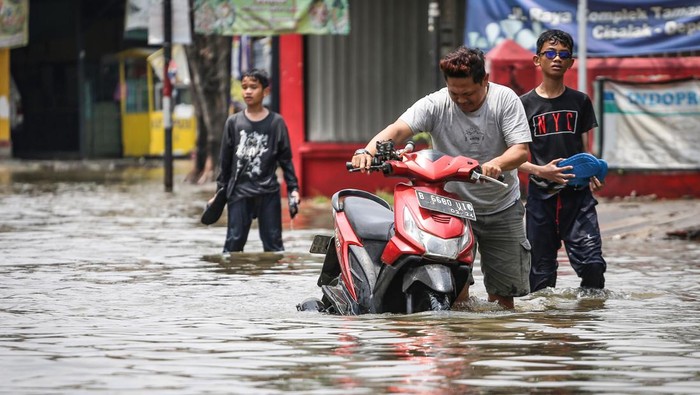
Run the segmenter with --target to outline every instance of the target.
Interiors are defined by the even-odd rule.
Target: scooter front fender
[[[447,266],[439,264],[429,264],[414,267],[407,271],[403,278],[402,292],[405,292],[409,289],[411,285],[417,282],[421,282],[429,288],[442,293],[449,293],[454,292],[455,288],[454,281],[451,271]]]

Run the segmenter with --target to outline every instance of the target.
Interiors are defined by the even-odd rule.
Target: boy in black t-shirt
[[[282,167],[290,204],[294,206],[299,203],[298,181],[294,169],[290,141],[286,124],[281,116],[263,106],[263,99],[270,91],[268,75],[263,71],[254,69],[243,73],[241,80],[242,91],[246,109],[231,116],[226,120],[222,140],[217,190],[225,189],[228,209],[228,227],[223,252],[243,251],[253,219],[257,218],[264,251],[283,251],[282,235],[280,186],[276,174],[277,166]],[[215,198],[211,198],[209,204],[213,203]]]
[[[598,126],[591,100],[585,93],[564,86],[564,74],[574,64],[573,53],[574,42],[570,34],[559,30],[548,30],[541,34],[537,42],[537,52],[533,57],[534,64],[542,69],[543,81],[539,86],[521,97],[530,125],[533,140],[530,144],[530,160],[521,165],[519,169],[530,174],[527,199],[526,220],[527,235],[532,247],[530,281],[531,292],[556,285],[558,263],[557,254],[563,240],[570,263],[581,280],[580,287],[604,289],[606,264],[602,254],[602,244],[596,209],[597,201],[591,193],[602,188],[602,183],[595,177],[591,177],[589,185],[582,187],[567,185],[568,180],[574,178],[576,174],[565,174],[573,167],[556,165],[563,159],[582,152],[589,152],[587,133]]]

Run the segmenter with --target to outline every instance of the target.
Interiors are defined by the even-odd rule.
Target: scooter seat
[[[372,200],[365,198],[353,196],[349,196],[344,199],[344,211],[352,227],[360,239],[366,239],[388,241],[391,237],[393,233],[394,215],[393,211]]]

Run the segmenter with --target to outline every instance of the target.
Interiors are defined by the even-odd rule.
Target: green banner
[[[337,34],[346,35],[350,32],[349,9],[349,0],[194,0],[195,32],[205,34],[261,36],[287,34]]]
[[[29,0],[0,0],[0,48],[8,48],[24,46],[28,45],[28,30],[29,8]]]

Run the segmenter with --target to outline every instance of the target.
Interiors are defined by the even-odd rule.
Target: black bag
[[[210,225],[218,221],[222,214],[227,202],[226,188],[220,188],[216,193],[214,199],[212,203],[207,205],[201,217],[201,222],[206,225]]]

